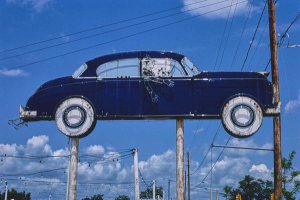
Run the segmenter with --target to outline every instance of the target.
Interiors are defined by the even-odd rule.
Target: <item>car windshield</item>
[[[85,64],[82,65],[74,72],[72,76],[74,77],[72,78],[77,78],[87,69],[87,65]]]
[[[189,75],[195,75],[200,73],[199,69],[194,65],[193,64],[188,58],[184,57],[181,62],[182,62],[182,63],[186,70]]]

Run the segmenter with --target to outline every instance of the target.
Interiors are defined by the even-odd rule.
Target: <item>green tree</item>
[[[99,195],[95,195],[89,198],[90,197],[86,197],[83,199],[81,200],[103,200],[103,196],[105,195],[101,194],[97,194]]]
[[[244,179],[239,182],[239,188],[233,188],[229,186],[225,186],[223,190],[222,196],[229,200],[234,200],[237,194],[241,194],[243,200],[262,199],[270,199],[270,194],[274,192],[273,185],[273,181],[264,181],[260,179],[256,179],[248,175]],[[300,181],[295,179],[300,175],[300,171],[294,169],[293,164],[293,160],[295,156],[296,152],[292,151],[287,158],[282,157],[282,175],[283,193],[283,197],[287,200],[296,200],[295,196],[300,190]]]
[[[141,192],[140,194],[140,198],[143,199],[152,199],[153,197],[153,192],[152,188],[147,188],[146,190]],[[160,187],[155,187],[155,191],[156,195],[158,195],[161,199],[163,195],[163,189],[160,185]]]
[[[282,177],[283,191],[283,195],[285,199],[290,200],[295,200],[296,198],[295,196],[298,191],[299,193],[300,187],[300,181],[296,180],[295,181],[296,177],[300,175],[300,171],[295,170],[292,162],[295,156],[296,152],[294,151],[293,151],[289,154],[288,158],[282,158]]]
[[[224,189],[224,193],[221,193],[223,197],[224,197],[229,200],[234,200],[236,199],[236,195],[240,194],[241,195],[243,200],[249,200],[258,199],[256,200],[270,199],[270,195],[273,191],[273,183],[270,181],[264,181],[260,179],[255,179],[255,178],[248,175],[246,176],[245,176],[243,180],[239,182],[239,187],[237,188],[233,188],[229,186],[225,186]]]
[[[17,192],[13,187],[11,190],[8,190],[7,199],[24,200],[31,200],[31,193],[25,193],[25,191],[21,192]],[[0,196],[0,198],[1,200],[5,198],[5,192],[3,192]]]
[[[130,200],[130,198],[126,195],[119,195],[119,196],[114,199],[116,200]]]

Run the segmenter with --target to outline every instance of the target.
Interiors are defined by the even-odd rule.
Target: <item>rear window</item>
[[[116,77],[127,76],[131,77],[135,76],[139,76],[139,59],[137,58],[133,58],[135,59],[127,59],[117,60],[110,62],[105,63],[99,66],[97,70],[97,76],[100,77]]]

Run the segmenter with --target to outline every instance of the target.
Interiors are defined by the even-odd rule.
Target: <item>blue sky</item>
[[[202,14],[236,3],[237,1],[208,0],[197,4],[190,4],[196,0],[154,0],[140,1],[136,0],[124,1],[120,0],[86,1],[30,0],[6,0],[0,2],[0,80],[1,108],[0,125],[1,129],[0,154],[15,155],[67,155],[68,139],[56,129],[55,122],[36,122],[17,130],[7,124],[8,120],[18,118],[18,104],[26,104],[27,100],[40,85],[47,81],[58,77],[70,75],[83,63],[95,57],[116,52],[138,50],[163,50],[179,52],[185,55],[202,71],[240,71],[264,3],[262,0],[249,0],[238,5],[235,11],[235,6],[205,15]],[[147,120],[143,121],[99,121],[93,133],[87,137],[80,140],[80,154],[88,154],[103,155],[110,159],[110,154],[123,155],[122,151],[133,148],[139,148],[139,168],[148,185],[154,179],[167,191],[168,179],[175,180],[175,154],[176,150],[175,130],[176,122],[172,120],[156,121]],[[296,168],[300,169],[299,144],[300,115],[299,48],[278,48],[280,82],[280,93],[282,104],[282,152],[285,157],[293,150],[297,151],[294,163]],[[79,168],[79,183],[96,183],[111,182],[105,185],[97,185],[78,184],[78,199],[98,193],[103,193],[105,199],[112,199],[120,194],[128,195],[132,200],[134,194],[132,166],[133,158],[129,157],[119,160],[102,163],[98,162],[88,165],[86,160],[82,159]],[[266,152],[251,152],[243,150],[225,150],[213,172],[213,187],[221,192],[225,184],[234,186],[247,174],[270,180],[273,167],[273,154]],[[192,177],[191,186],[199,184],[208,171],[210,164],[208,159],[198,168],[201,161],[207,151],[220,122],[219,120],[185,120],[185,152],[190,151]],[[50,193],[53,199],[64,199],[66,185],[62,183],[48,183],[55,181],[63,182],[67,180],[64,170],[28,176],[5,177],[2,179],[21,179],[21,181],[8,180],[10,186],[22,190],[30,191],[35,199],[47,199]],[[63,158],[51,158],[40,160],[5,158],[0,163],[1,174],[33,173],[39,171],[67,167],[67,161]],[[270,57],[267,20],[267,11],[265,13],[245,66],[245,71],[263,71]],[[231,139],[230,145],[272,148],[272,118],[265,118],[262,127],[254,136],[247,139]],[[277,32],[281,35],[299,12],[300,4],[298,0],[279,1],[276,6]],[[35,42],[61,36],[99,26],[171,8],[179,7],[167,12],[67,37],[57,40],[8,52],[3,51]],[[46,50],[6,59],[5,58],[33,50],[130,25],[179,12],[185,12],[163,19],[104,34]],[[161,26],[162,28],[65,56],[21,68],[14,67],[112,40]],[[300,44],[300,25],[298,20],[289,31],[289,44]],[[208,197],[209,191],[192,188],[192,198],[203,199]],[[229,135],[221,128],[215,143],[224,145]],[[203,15],[168,27],[167,24],[198,15]],[[175,182],[171,182],[171,198],[176,198]],[[219,156],[220,149],[213,149],[213,161]],[[241,34],[250,8],[250,14],[241,38]],[[200,187],[208,187],[209,183],[207,179]],[[223,34],[229,11],[228,25],[224,35]],[[141,181],[139,190],[144,190],[146,186]],[[5,189],[3,180],[0,185],[0,190]],[[196,7],[214,4],[200,9]],[[123,182],[131,182],[128,184],[116,184]]]

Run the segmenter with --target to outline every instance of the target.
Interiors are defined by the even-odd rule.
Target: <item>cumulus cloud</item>
[[[167,150],[166,152],[160,155],[152,155],[148,160],[139,162],[139,168],[142,172],[144,176],[144,178],[161,177],[165,177],[173,175],[175,175],[176,169],[176,156],[175,152],[171,150]]]
[[[299,108],[300,106],[300,89],[299,91],[298,98],[294,100],[290,100],[286,105],[285,108],[285,112],[288,113],[293,111]]]
[[[67,148],[54,150],[49,144],[50,138],[44,135],[30,137],[25,144],[0,144],[0,178],[9,182],[9,186],[19,190],[25,190],[32,193],[32,196],[38,199],[48,199],[49,196],[42,196],[41,191],[52,192],[52,199],[60,199],[65,193],[68,169],[68,159],[69,152]],[[132,161],[129,166],[122,164],[124,159],[123,154],[115,151],[110,151],[114,148],[106,148],[100,145],[91,145],[83,149],[83,155],[79,154],[78,175],[78,192],[80,197],[84,197],[85,193],[81,190],[88,187],[91,188],[93,187],[83,183],[88,182],[99,183],[94,186],[101,187],[101,191],[94,191],[94,194],[104,193],[108,193],[113,190],[116,195],[123,191],[123,194],[132,195],[123,184],[113,184],[116,183],[128,182],[128,184],[133,185]],[[86,196],[90,196],[91,193],[87,193]],[[59,193],[61,196],[57,196]]]
[[[7,3],[21,5],[21,6],[24,5],[28,5],[34,8],[34,10],[39,11],[41,11],[45,6],[49,4],[52,0],[6,0]]]
[[[49,194],[42,196],[41,191],[52,192],[52,199],[61,199],[65,195],[65,191],[67,178],[68,157],[69,153],[67,148],[59,149],[54,149],[49,145],[50,140],[49,136],[43,135],[30,137],[25,144],[0,144],[0,155],[28,156],[33,155],[44,156],[49,155],[54,157],[39,159],[18,159],[11,157],[2,157],[0,164],[0,176],[6,179],[16,179],[16,181],[10,181],[10,186],[14,187],[18,190],[23,190],[26,186],[26,191],[30,191],[33,197],[39,199],[48,199]],[[118,152],[112,147],[105,147],[101,145],[90,145],[82,150],[83,154],[79,153],[78,176],[78,194],[80,199],[86,196],[90,196],[101,193],[110,195],[104,197],[107,199],[113,199],[120,194],[128,195],[132,199],[134,195],[133,172],[133,159],[129,152],[129,159],[125,161],[124,153]],[[213,170],[213,181],[214,187],[220,191],[227,184],[234,186],[248,174],[257,177],[267,179],[272,171],[265,163],[253,164],[250,158],[243,152],[233,152],[226,151],[225,156],[220,159],[216,164]],[[140,180],[140,190],[145,190],[145,185],[142,179],[150,185],[150,180],[157,180],[157,185],[162,186],[166,189],[167,179],[176,180],[176,152],[170,149],[160,154],[155,154],[143,160],[139,160]],[[191,176],[191,187],[199,185],[199,180],[201,180],[206,176],[210,169],[210,163],[206,162],[198,169],[199,161],[190,159],[191,173],[197,169]],[[248,146],[257,146],[254,141],[241,141],[233,139],[233,144],[238,144]],[[203,191],[193,190],[191,196],[195,198],[204,195]],[[209,178],[199,186],[204,187],[209,186]],[[58,169],[60,170],[42,173],[35,173],[41,171],[49,170],[50,169]],[[172,182],[171,187],[171,191],[176,191],[176,183]],[[2,176],[4,175],[17,175],[15,176]],[[30,174],[35,174],[30,176],[23,174]],[[89,185],[86,183],[94,183]],[[61,196],[54,196],[60,194]]]
[[[11,77],[17,77],[24,76],[28,76],[29,74],[23,70],[19,69],[0,69],[0,75]]]
[[[205,14],[204,17],[213,19],[218,18],[227,18],[228,14],[230,10],[230,5],[231,7],[231,16],[233,13],[235,9],[235,15],[242,15],[248,12],[248,10],[250,2],[249,0],[247,2],[238,4],[243,1],[239,0],[225,1],[213,0],[209,0],[204,4],[198,4],[196,3],[192,0],[183,0],[183,2],[184,6],[183,11],[187,11],[192,15],[200,15]],[[204,8],[199,8],[199,7],[203,7]],[[217,12],[212,12],[215,11]]]

